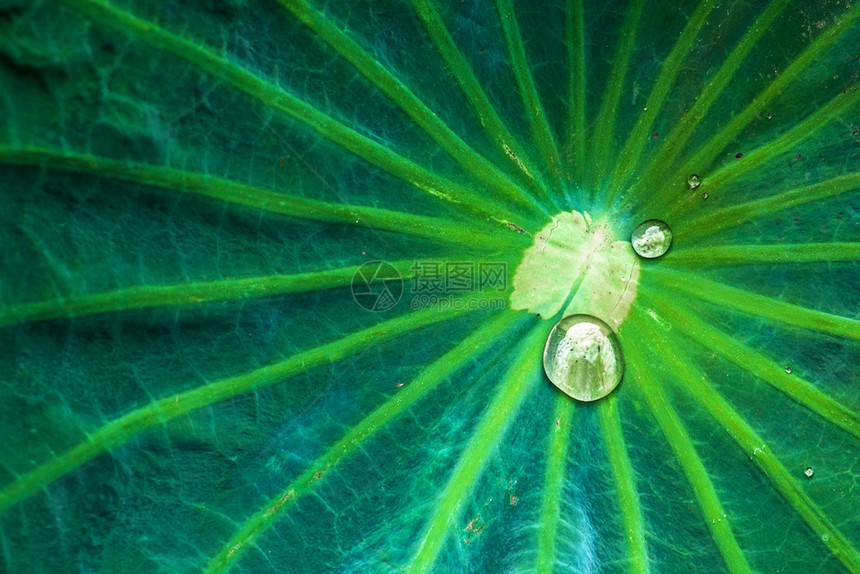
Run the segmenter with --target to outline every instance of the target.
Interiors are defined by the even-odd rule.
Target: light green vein
[[[860,18],[860,8],[854,4],[841,18],[823,32],[778,76],[745,108],[737,114],[714,136],[706,138],[706,142],[691,157],[680,171],[681,174],[697,173],[703,175],[703,184],[708,181],[709,175],[704,171],[725,147],[735,140],[745,127],[755,120],[756,115],[766,111],[771,102],[782,94],[792,80],[802,77],[802,72],[811,65],[846,31],[852,30]],[[670,186],[663,186],[653,196],[653,204],[661,205],[677,193],[677,188]]]
[[[112,159],[88,154],[66,152],[44,148],[0,148],[0,164],[28,165],[96,174],[106,177],[155,187],[174,192],[194,194],[269,213],[317,221],[369,227],[465,245],[493,248],[501,248],[509,244],[485,233],[471,230],[465,224],[448,220],[370,207],[331,203],[292,196],[206,174],[191,172],[173,168]],[[504,234],[508,240],[520,240],[517,234],[511,231]]]
[[[626,10],[626,14],[615,51],[609,79],[602,100],[602,104],[597,119],[591,157],[595,167],[591,175],[591,188],[596,189],[605,183],[602,179],[610,168],[610,162],[616,160],[614,138],[623,85],[628,72],[635,44],[636,34],[645,1],[636,0]]]
[[[665,139],[658,152],[645,170],[641,182],[634,185],[631,193],[636,197],[650,198],[654,194],[646,193],[640,194],[639,190],[651,190],[666,186],[665,173],[675,162],[699,122],[705,118],[711,106],[723,92],[730,81],[754,46],[771,27],[776,18],[789,5],[789,0],[778,0],[768,3],[767,8],[761,13],[726,59],[716,74],[703,86],[691,108],[687,111]],[[679,179],[679,188],[684,188],[686,177],[682,175]]]
[[[826,104],[777,138],[764,145],[745,154],[742,162],[731,162],[711,174],[703,180],[702,185],[703,189],[710,185],[720,188],[744,174],[789,151],[794,147],[810,138],[824,126],[833,121],[841,121],[848,110],[860,100],[855,91],[840,92]]]
[[[407,87],[381,64],[322,14],[308,5],[304,0],[277,0],[280,4],[290,11],[321,38],[331,46],[396,104],[453,158],[488,188],[493,189],[509,200],[519,203],[529,208],[543,212],[544,207],[525,194],[523,189],[511,180],[484,157],[463,141],[422,101]]]
[[[0,328],[21,323],[148,308],[175,306],[202,305],[225,301],[246,301],[250,299],[304,292],[310,292],[349,286],[359,266],[289,275],[275,275],[223,280],[190,282],[168,285],[136,286],[89,295],[67,297],[4,307],[0,308]],[[414,260],[390,262],[404,278],[411,274]]]
[[[796,374],[786,374],[785,367],[746,346],[735,338],[700,319],[695,313],[681,310],[676,303],[678,299],[670,294],[658,294],[655,289],[646,293],[640,290],[639,296],[646,302],[651,302],[656,310],[662,315],[670,318],[677,329],[706,348],[717,352],[742,369],[750,373],[832,424],[846,431],[856,437],[860,438],[860,415],[836,401]]]
[[[666,353],[654,358],[665,363],[676,376],[672,381],[675,385],[692,396],[721,426],[756,465],[785,500],[796,510],[811,529],[817,539],[822,541],[846,567],[850,572],[860,572],[860,554],[800,486],[758,434],[712,386],[701,374],[692,372],[686,363],[673,353]],[[633,314],[632,322],[638,325],[647,340],[659,343],[655,348],[673,348],[677,346],[662,336],[660,325],[652,326]],[[822,538],[826,533],[827,539]]]
[[[568,141],[565,147],[573,146],[573,165],[568,174],[568,178],[573,180],[586,172],[586,69],[585,28],[583,0],[567,0],[567,36],[568,58],[570,69],[568,95],[569,99],[568,110]],[[583,184],[586,182],[578,181],[577,183]]]
[[[619,420],[616,395],[612,394],[598,403],[599,418],[607,450],[608,457],[618,493],[618,502],[622,518],[626,540],[630,553],[630,571],[636,573],[645,573],[649,572],[644,522],[640,500],[636,488],[636,480]]]
[[[860,340],[860,321],[853,319],[807,308],[741,289],[735,288],[694,275],[684,274],[674,269],[662,271],[651,267],[647,273],[647,281],[665,290],[679,291],[696,298],[747,314],[814,331],[852,339]]]
[[[566,395],[559,391],[556,403],[556,416],[549,426],[550,432],[547,448],[546,474],[538,535],[538,549],[535,570],[541,574],[553,574],[557,560],[556,551],[556,541],[559,534],[558,530],[564,498],[563,488],[566,476],[565,472],[569,459],[569,448],[575,411],[574,402]]]
[[[413,5],[424,25],[430,38],[452,74],[477,114],[483,127],[499,147],[497,151],[515,165],[518,172],[524,175],[529,183],[536,183],[543,197],[548,198],[549,194],[543,176],[530,154],[515,137],[499,116],[466,59],[458,48],[438,13],[429,0],[412,0]]]
[[[630,134],[619,156],[610,180],[609,197],[607,204],[611,204],[620,187],[628,180],[638,165],[645,145],[650,142],[653,125],[660,110],[676,80],[684,60],[693,47],[697,36],[718,0],[702,0],[692,15],[671,51],[661,66],[659,75],[645,105],[645,109]]]
[[[137,38],[155,48],[172,53],[226,82],[267,106],[286,114],[303,123],[322,137],[346,149],[431,195],[439,199],[465,207],[476,213],[488,216],[502,224],[507,220],[515,222],[524,218],[511,213],[506,205],[468,187],[446,179],[399,155],[390,149],[362,135],[303,101],[289,94],[276,85],[254,75],[238,65],[218,55],[210,49],[167,31],[156,24],[139,19],[101,0],[62,0],[67,4],[96,21]]]
[[[542,349],[547,335],[546,330],[538,327],[533,329],[523,340],[508,372],[505,376],[496,395],[486,409],[476,429],[470,438],[441,494],[436,501],[434,513],[420,538],[417,550],[408,567],[409,573],[424,573],[430,570],[454,522],[459,519],[467,498],[487,461],[514,418],[528,391],[534,388],[536,382],[540,380],[540,355],[535,349]]]
[[[504,335],[513,332],[523,321],[523,314],[503,313],[474,332],[453,349],[423,369],[419,376],[355,425],[281,492],[256,513],[243,522],[239,530],[212,560],[205,571],[209,574],[228,571],[239,559],[246,550],[254,546],[262,533],[275,523],[282,513],[300,497],[307,493],[321,481],[342,461],[354,453],[365,440],[424,397],[475,355],[485,352]]]
[[[545,163],[545,169],[557,182],[561,166],[558,148],[542,104],[540,100],[527,58],[520,29],[517,22],[512,0],[497,0],[496,4],[505,40],[511,59],[512,70],[521,96],[535,143]]]
[[[160,399],[106,424],[87,436],[87,440],[47,461],[36,468],[20,476],[0,492],[0,514],[19,502],[43,489],[56,480],[103,453],[122,445],[142,431],[197,409],[208,406],[255,389],[274,384],[315,367],[336,362],[367,347],[377,345],[402,334],[455,317],[468,311],[467,304],[458,309],[437,310],[431,309],[413,312],[345,336],[340,339],[296,354],[282,361],[240,375],[219,380],[204,386]]]
[[[745,154],[742,160],[729,163],[715,171],[702,181],[701,190],[720,190],[722,198],[730,197],[733,189],[728,184],[745,174],[762,166],[781,155],[793,151],[798,145],[811,138],[824,126],[832,121],[841,121],[849,108],[859,102],[860,98],[854,91],[845,93],[840,93],[827,104],[779,137],[764,145]],[[696,196],[689,194],[680,194],[677,201],[664,213],[667,219],[676,217],[691,201],[697,201]]]
[[[758,264],[797,263],[847,261],[855,262],[860,260],[860,243],[805,243],[807,244],[745,245],[731,245],[674,249],[663,258],[664,264],[682,264],[684,268]]]
[[[854,173],[798,188],[778,190],[768,197],[720,209],[694,219],[680,219],[675,234],[676,241],[681,242],[708,235],[752,221],[759,220],[779,212],[801,205],[832,197],[860,189],[860,173]]]
[[[748,572],[752,571],[737,541],[706,469],[679,417],[664,393],[662,385],[645,367],[652,363],[645,355],[639,339],[629,338],[633,342],[626,347],[629,359],[626,363],[631,373],[631,381],[635,383],[666,438],[692,488],[706,525],[729,570],[734,573]]]

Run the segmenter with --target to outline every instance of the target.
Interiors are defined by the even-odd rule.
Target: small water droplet
[[[826,533],[821,536],[822,541],[827,542],[828,542],[830,538],[828,534],[827,535]]]
[[[543,365],[548,378],[561,390],[573,398],[583,401],[594,401],[607,395],[620,383],[624,368],[620,345],[615,334],[609,326],[599,319],[590,315],[578,314],[563,318],[553,328],[548,337],[543,357]]]
[[[690,189],[696,189],[701,183],[701,177],[697,174],[691,174],[688,178],[687,182]]]
[[[707,198],[708,200],[709,194],[706,192],[702,194],[702,198],[706,200]]]
[[[808,477],[812,477],[814,475],[814,471],[812,467],[806,467],[805,471],[805,475]]]
[[[661,256],[666,253],[670,246],[672,241],[672,233],[666,222],[656,220],[648,220],[638,225],[633,231],[631,238],[631,243],[635,252],[641,256],[647,258],[655,258]]]
[[[773,116],[772,113],[768,113],[766,116],[767,120],[771,120]]]
[[[785,370],[787,374],[791,374],[792,372],[792,368],[791,366],[787,366],[785,369]]]

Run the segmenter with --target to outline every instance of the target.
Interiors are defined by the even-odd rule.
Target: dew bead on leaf
[[[814,471],[813,468],[808,466],[805,470],[804,473],[806,477],[811,477],[814,475]]]
[[[642,257],[647,258],[656,258],[665,254],[671,246],[672,240],[672,234],[671,230],[667,224],[660,220],[652,219],[640,223],[633,231],[631,235],[631,244],[635,252]]]
[[[790,374],[794,371],[793,370],[791,366],[786,366],[785,368],[785,372],[788,374]]]
[[[546,343],[543,356],[544,371],[551,382],[568,395],[581,401],[593,401],[604,397],[617,387],[623,375],[624,367],[621,349],[616,335],[606,323],[596,317],[582,314],[565,317],[552,328]]]
[[[687,180],[688,187],[692,190],[698,188],[701,183],[701,178],[698,174],[692,173],[694,174],[690,174]]]

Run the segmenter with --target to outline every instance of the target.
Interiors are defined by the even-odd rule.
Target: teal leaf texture
[[[0,572],[491,573],[860,572],[860,42],[860,6],[850,2],[577,0],[165,0],[13,0],[0,3],[0,432]],[[547,336],[570,313],[593,314],[615,332],[623,355],[623,379],[610,395],[579,402],[552,385],[542,367]],[[645,260],[629,247],[632,229],[653,218],[669,225],[673,243],[664,256]]]

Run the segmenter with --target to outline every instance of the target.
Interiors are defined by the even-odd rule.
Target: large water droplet
[[[554,326],[547,340],[543,358],[544,369],[548,377],[557,387],[570,396],[581,401],[594,401],[607,395],[620,383],[624,369],[624,365],[620,346],[615,334],[609,326],[599,319],[590,315],[578,314],[565,317]]]
[[[635,252],[641,256],[647,258],[655,258],[663,255],[670,247],[672,240],[672,232],[666,223],[662,221],[654,219],[655,220],[648,220],[638,225],[634,230],[631,236],[631,243]]]

